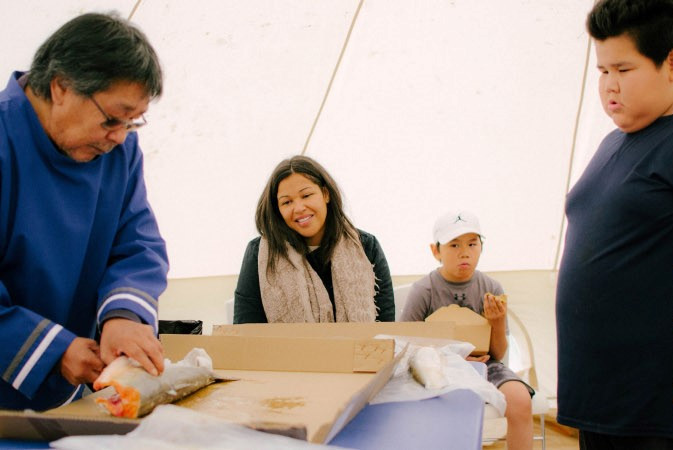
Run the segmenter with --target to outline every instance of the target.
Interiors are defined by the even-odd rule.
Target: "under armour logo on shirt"
[[[464,292],[459,298],[459,295],[454,293],[454,300],[458,302],[459,301],[466,301],[466,295]]]

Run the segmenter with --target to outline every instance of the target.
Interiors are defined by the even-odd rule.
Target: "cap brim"
[[[475,233],[483,238],[483,236],[478,228],[471,226],[461,227],[455,228],[449,231],[438,235],[436,240],[441,244],[445,244],[460,236],[470,233]]]

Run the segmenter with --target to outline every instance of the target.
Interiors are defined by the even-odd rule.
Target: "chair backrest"
[[[508,352],[508,365],[535,389],[538,389],[538,383],[533,346],[531,339],[522,321],[512,308],[508,308],[507,315],[508,315],[510,331],[510,348]]]
[[[233,324],[234,314],[234,298],[232,298],[225,301],[225,324]]]
[[[412,285],[411,283],[394,287],[393,289],[395,306],[395,321],[399,321],[401,317],[405,303],[406,303],[407,297]]]

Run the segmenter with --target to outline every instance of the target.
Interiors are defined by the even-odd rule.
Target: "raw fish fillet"
[[[447,385],[447,380],[443,373],[441,359],[439,352],[434,347],[424,346],[417,349],[410,359],[409,364],[409,368],[414,378],[421,384],[428,389],[441,389]]]
[[[145,371],[137,362],[125,356],[120,356],[107,366],[93,384],[94,390],[99,390],[108,386],[113,386],[116,392],[108,398],[100,397],[94,400],[112,415],[117,417],[132,418],[142,417],[150,412],[160,404],[171,403],[192,393],[216,381],[216,377],[213,373],[211,367],[194,365],[190,363],[184,363],[188,358],[178,363],[174,364],[166,360],[164,372],[158,376],[154,376]],[[193,349],[200,350],[210,362],[207,354],[201,349]],[[203,357],[199,355],[197,359],[201,361]]]

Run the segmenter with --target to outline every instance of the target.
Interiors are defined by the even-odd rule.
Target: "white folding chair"
[[[412,285],[413,284],[404,284],[393,288],[395,307],[395,321],[399,321],[401,317],[405,303],[406,303],[407,297]]]
[[[225,324],[233,324],[234,314],[234,298],[232,298],[225,301]]]
[[[548,401],[545,395],[539,390],[532,341],[523,323],[510,306],[508,307],[509,329],[510,333],[508,337],[508,366],[537,391],[532,400],[532,413],[534,418],[539,418],[540,434],[534,436],[534,440],[541,441],[542,450],[546,450],[545,416],[549,408]],[[492,405],[487,404],[484,411],[484,425],[482,437],[483,445],[488,445],[494,442],[505,438],[507,430],[507,421]]]

